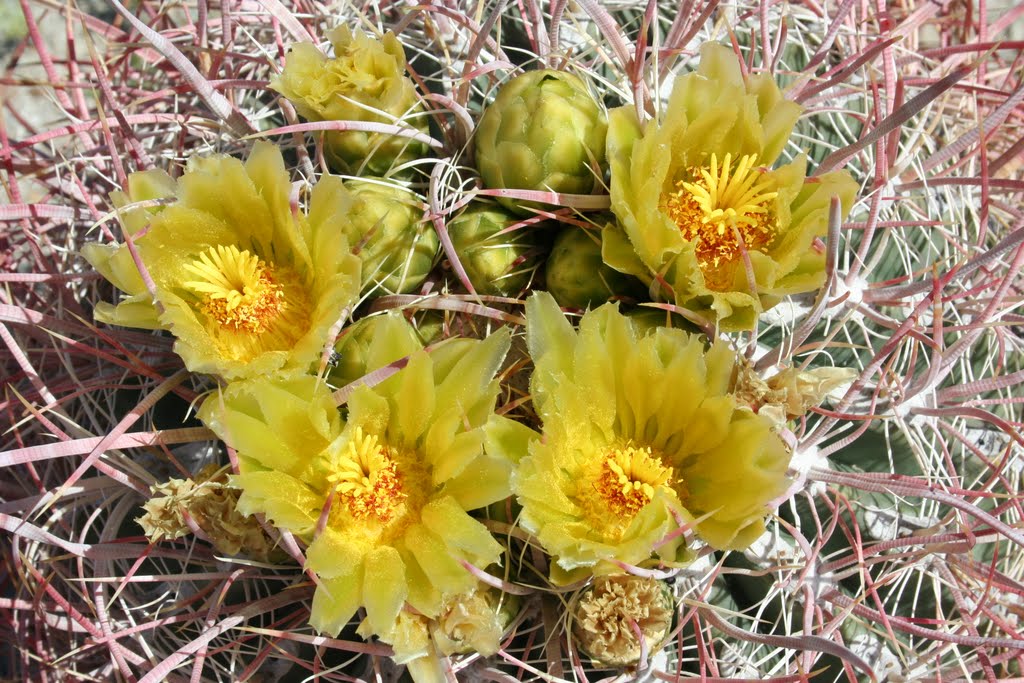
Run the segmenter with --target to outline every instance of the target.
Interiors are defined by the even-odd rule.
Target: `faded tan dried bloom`
[[[587,654],[598,664],[610,667],[625,667],[637,664],[641,655],[641,643],[636,634],[634,624],[642,635],[648,652],[654,652],[662,645],[672,627],[674,608],[672,597],[665,584],[655,579],[623,574],[597,576],[593,584],[580,598],[573,613],[574,633],[581,651]]]
[[[803,371],[793,367],[785,369],[764,380],[747,364],[738,368],[734,388],[734,393],[739,403],[748,405],[757,413],[767,418],[778,428],[783,428],[787,420],[800,418],[810,409],[821,404],[829,393],[850,382],[856,376],[856,372],[849,368],[824,367]]]
[[[489,589],[479,587],[472,591],[452,596],[447,596],[443,602],[441,614],[437,617],[433,637],[438,649],[446,655],[475,651],[486,657],[497,652],[501,635],[507,620],[505,612],[500,609],[499,596]]]
[[[151,487],[152,498],[143,505],[146,513],[137,520],[151,542],[156,543],[164,539],[175,539],[193,532],[185,517],[190,518],[209,539],[217,551],[226,555],[236,555],[243,553],[259,560],[266,560],[274,546],[253,516],[242,515],[236,508],[240,492],[227,486],[227,469],[208,464],[194,479],[171,479]]]

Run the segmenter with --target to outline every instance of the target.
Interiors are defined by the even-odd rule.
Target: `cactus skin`
[[[349,242],[357,252],[362,261],[362,291],[377,294],[399,294],[413,292],[423,283],[433,266],[440,247],[438,238],[429,222],[424,220],[423,203],[414,193],[385,181],[348,180],[345,184],[351,204],[347,211],[349,220],[344,229]]]
[[[543,70],[525,73],[503,84],[493,102],[483,113],[475,135],[477,168],[486,187],[494,189],[518,189],[580,194],[590,193],[598,186],[605,160],[606,116],[581,79],[566,72]],[[512,210],[522,212],[534,203],[504,199],[499,201]]]
[[[484,295],[516,296],[528,286],[539,263],[538,257],[541,252],[540,241],[536,235],[539,231],[535,226],[498,235],[503,230],[517,222],[517,218],[500,207],[488,204],[471,204],[468,209],[449,222],[448,229],[453,245],[461,263],[476,291]]]
[[[642,291],[638,281],[622,274],[605,264],[601,257],[601,237],[599,232],[569,226],[558,235],[546,263],[546,281],[547,289],[562,307],[583,309],[595,307],[618,295],[628,295],[638,290]]]

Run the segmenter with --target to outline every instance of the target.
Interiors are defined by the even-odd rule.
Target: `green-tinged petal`
[[[484,427],[484,448],[486,453],[496,460],[506,460],[512,463],[516,463],[527,454],[530,442],[540,436],[536,431],[521,423],[503,416],[495,415],[487,423]]]
[[[433,483],[438,486],[463,472],[467,465],[483,453],[483,433],[481,429],[476,429],[472,431],[455,434],[444,450],[431,457],[430,450],[426,450],[428,457],[433,464]],[[461,418],[455,417],[455,424],[461,424]],[[456,410],[451,411],[458,415],[460,411]],[[431,448],[428,442],[427,449]]]
[[[335,638],[352,618],[359,606],[363,587],[363,571],[361,566],[351,575],[335,578],[322,579],[315,591],[310,614],[310,624],[320,633]]]
[[[111,201],[117,209],[120,223],[127,234],[133,235],[147,226],[152,216],[161,210],[161,206],[138,207],[132,208],[132,204],[168,198],[176,194],[177,182],[164,169],[152,169],[130,174],[127,183],[127,192],[116,191],[111,193]]]
[[[109,324],[153,330],[162,329],[157,310],[153,305],[151,296],[147,294],[129,298],[124,300],[116,306],[103,302],[97,303],[94,309],[94,316],[97,321]]]
[[[513,468],[512,461],[502,457],[493,457],[481,456],[474,460],[459,474],[447,480],[442,490],[444,494],[453,497],[464,510],[471,510],[483,507],[507,497],[511,494],[510,481]]]
[[[296,475],[302,472],[316,456],[328,446],[340,429],[340,422],[333,398],[325,385],[316,378],[307,376],[273,383],[254,380],[232,384],[207,398],[199,411],[199,418],[223,439],[243,454],[258,461],[265,467]]]
[[[707,397],[692,415],[684,434],[682,443],[679,447],[679,451],[685,453],[702,453],[716,447],[724,441],[727,437],[735,408],[735,399],[731,396]]]
[[[496,561],[501,551],[501,547],[482,524],[468,515],[455,499],[446,496],[433,501],[423,508],[422,517],[424,526],[442,538],[449,547],[462,551],[472,563],[485,566]]]
[[[539,291],[534,293],[527,301],[526,307],[527,327],[527,343],[531,357],[535,359],[546,358],[545,365],[549,370],[535,371],[531,378],[531,388],[534,402],[542,410],[547,393],[551,390],[556,379],[554,373],[560,370],[564,372],[571,367],[574,336],[571,326],[552,296],[546,292]]]
[[[93,243],[88,243],[82,246],[81,254],[101,275],[122,291],[141,298],[143,294],[149,298],[151,307],[153,311],[152,318],[156,319],[156,309],[152,304],[152,298],[147,289],[139,272],[134,259],[129,251],[117,245]]]
[[[463,423],[463,411],[456,405],[440,411],[433,417],[431,425],[424,439],[422,450],[427,462],[434,466],[446,459],[456,436]],[[464,453],[461,459],[463,466],[466,462]]]
[[[650,273],[647,267],[637,254],[623,229],[617,224],[609,224],[602,232],[602,248],[601,252],[603,263],[620,272],[638,277],[644,282],[648,282],[651,278]]]
[[[471,587],[474,581],[471,574],[454,558],[443,540],[423,525],[419,524],[410,528],[405,535],[406,546],[413,555],[429,581],[443,592],[456,593]]]
[[[426,655],[421,657],[415,658],[410,660],[405,663],[407,670],[414,683],[445,683],[449,680],[441,664],[441,659],[436,655]]]
[[[501,365],[510,346],[510,334],[508,328],[502,328],[488,335],[485,339],[466,350],[438,384],[436,398],[438,405],[445,406],[459,403],[467,407],[476,402],[476,398],[493,390],[492,379]]]
[[[696,518],[710,512],[711,516],[697,527],[698,533],[716,548],[728,549],[744,547],[767,512],[766,503],[781,494],[788,484],[785,474],[791,454],[772,429],[769,422],[747,411],[737,411],[727,437],[718,446],[698,456],[692,463],[683,467],[681,473],[689,489],[687,507]],[[745,529],[746,535],[739,535]]]
[[[439,589],[423,570],[419,563],[403,542],[399,550],[403,558],[409,590],[407,601],[413,608],[422,614],[433,615],[438,613],[441,607],[442,595]]]
[[[433,368],[427,354],[421,352],[414,355],[400,376],[400,384],[394,398],[394,412],[398,421],[398,439],[402,446],[411,448],[415,446],[426,429],[434,412],[435,402],[435,385],[433,379]]]
[[[422,347],[415,330],[400,313],[393,312],[364,318],[345,328],[334,347],[339,357],[336,366],[329,371],[329,380],[336,386],[341,387],[357,380],[368,374],[416,352]]]
[[[324,500],[305,484],[291,476],[272,471],[257,471],[236,475],[231,479],[232,484],[243,491],[236,508],[244,515],[261,513],[274,525],[301,535],[309,532],[316,524],[318,510]]]
[[[364,561],[365,580],[363,601],[371,628],[378,633],[386,632],[391,626],[402,608],[408,594],[404,563],[397,550],[390,546],[383,546],[371,551]]]
[[[391,409],[386,398],[376,393],[364,384],[354,390],[347,403],[349,413],[346,428],[352,430],[358,427],[368,434],[382,434],[386,431],[391,415]]]

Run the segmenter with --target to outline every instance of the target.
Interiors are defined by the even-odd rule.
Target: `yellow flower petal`
[[[328,578],[350,577],[363,566],[366,555],[365,549],[358,547],[332,528],[328,527],[314,539],[306,553],[307,566],[320,576]]]
[[[390,629],[405,602],[408,592],[403,561],[397,550],[389,546],[382,546],[370,552],[365,559],[365,575],[370,579],[364,584],[363,600],[371,628],[378,633],[383,633]]]
[[[314,594],[310,616],[310,623],[318,632],[335,638],[354,615],[361,602],[363,585],[363,569],[360,565],[353,574],[337,578],[326,578],[321,580]]]

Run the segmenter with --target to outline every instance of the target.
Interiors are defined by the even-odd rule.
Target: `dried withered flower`
[[[674,607],[672,595],[664,583],[655,579],[624,574],[599,575],[580,597],[573,612],[573,632],[580,649],[600,665],[611,667],[625,667],[637,664],[642,654],[642,645],[637,633],[642,634],[644,647],[650,652],[657,650],[663,643],[671,629],[674,615]]]

